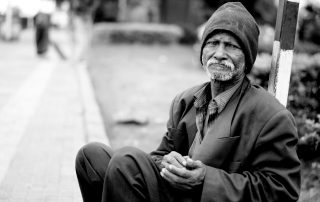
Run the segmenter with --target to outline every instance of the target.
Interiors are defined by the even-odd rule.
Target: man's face
[[[220,32],[215,34],[208,39],[205,43],[202,54],[202,60],[203,66],[210,78],[210,79],[220,81],[232,81],[237,80],[244,76],[245,64],[245,56],[242,50],[240,45],[234,37],[230,34],[226,32]]]

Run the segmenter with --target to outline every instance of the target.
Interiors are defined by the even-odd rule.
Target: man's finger
[[[163,168],[160,173],[162,177],[168,181],[171,184],[175,187],[181,189],[185,190],[189,190],[191,188],[186,179],[180,177],[172,173],[165,168]]]
[[[198,168],[202,166],[202,162],[198,160],[195,161],[190,158],[189,157],[186,161],[186,168],[190,169],[194,169]]]
[[[172,152],[171,152],[163,157],[163,161],[176,166],[179,167],[184,167],[186,164],[186,162],[182,156],[182,155],[174,151]]]
[[[172,165],[167,165],[166,167],[167,171],[172,173],[173,174],[186,179],[190,177],[190,171],[188,171],[185,167],[179,168]]]
[[[176,184],[178,180],[177,176],[175,176],[171,173],[165,168],[163,168],[160,173],[160,175],[164,178],[169,182],[172,184]]]
[[[186,166],[186,161],[184,157],[180,154],[176,152],[172,152],[172,154],[177,161],[184,167]]]
[[[161,164],[162,168],[163,168],[169,165],[166,161],[161,161]]]
[[[171,153],[168,154],[163,157],[163,159],[162,163],[165,164],[171,164],[177,166],[181,166],[180,164],[174,157]]]

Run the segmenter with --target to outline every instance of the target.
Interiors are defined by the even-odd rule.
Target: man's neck
[[[212,98],[214,98],[221,93],[231,88],[237,84],[238,83],[243,81],[244,77],[242,77],[229,81],[224,81],[212,80],[211,78],[211,90]]]

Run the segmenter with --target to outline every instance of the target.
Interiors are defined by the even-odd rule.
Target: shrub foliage
[[[133,43],[152,44],[167,44],[178,43],[183,35],[183,31],[180,27],[173,25],[158,24],[146,23],[100,23],[95,26],[93,41],[93,43],[99,43],[103,42],[110,43],[124,43],[129,44]]]

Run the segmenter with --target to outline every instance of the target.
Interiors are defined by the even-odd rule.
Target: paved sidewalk
[[[74,161],[77,150],[85,143],[91,141],[100,141],[109,144],[104,130],[99,110],[95,101],[90,80],[87,73],[85,64],[75,65],[67,61],[60,60],[54,50],[50,50],[48,59],[37,59],[34,54],[30,53],[33,48],[32,33],[27,31],[19,43],[11,44],[0,43],[0,49],[6,47],[9,53],[0,56],[0,60],[5,62],[0,65],[0,81],[13,81],[0,86],[0,96],[4,101],[0,102],[0,202],[18,202],[23,201],[38,202],[76,202],[81,201],[80,191],[78,187],[74,167]],[[60,38],[56,38],[57,42],[65,40],[62,34]],[[65,51],[67,47],[62,47]],[[7,68],[9,66],[15,68]]]

